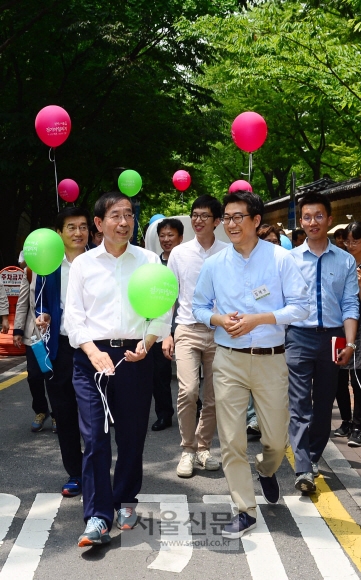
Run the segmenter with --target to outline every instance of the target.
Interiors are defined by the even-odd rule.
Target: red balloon
[[[265,119],[257,113],[253,112],[244,112],[236,117],[232,124],[231,132],[233,140],[238,147],[244,151],[249,152],[253,152],[262,146],[266,139],[267,135],[267,125]]]
[[[190,186],[191,182],[191,177],[187,171],[182,170],[178,170],[173,176],[172,180],[174,185],[176,189],[180,191],[184,191]]]
[[[74,202],[78,198],[79,194],[79,186],[74,180],[70,179],[63,179],[58,185],[58,193],[61,198],[67,202]]]
[[[35,121],[35,127],[38,137],[47,145],[51,147],[56,147],[64,143],[70,134],[71,126],[71,121],[67,112],[61,107],[55,105],[51,105],[43,108],[37,115]]]
[[[237,180],[231,184],[229,188],[228,193],[232,193],[238,191],[246,191],[253,192],[252,186],[247,181],[243,180]]]

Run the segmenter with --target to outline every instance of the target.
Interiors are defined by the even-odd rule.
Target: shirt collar
[[[109,255],[116,259],[113,255],[108,252],[107,251],[104,244],[104,240],[103,240],[100,245],[90,251],[94,252],[95,257],[98,257],[104,254]],[[134,246],[128,242],[127,245],[125,252],[129,253],[134,256],[136,255],[136,251]]]
[[[193,239],[193,242],[198,251],[201,251],[206,253],[210,251],[213,248],[217,241],[216,237],[211,247],[206,250],[203,247],[199,242],[197,239],[196,235]]]
[[[300,247],[299,245],[299,250],[301,253],[305,253],[307,251],[314,255],[316,255],[309,247],[308,242],[308,238],[306,238],[306,239]],[[328,243],[326,248],[322,254],[320,255],[322,255],[331,251],[335,253],[335,248],[333,244],[331,243],[329,239],[328,238]]]

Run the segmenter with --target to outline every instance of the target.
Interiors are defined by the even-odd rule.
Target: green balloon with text
[[[138,172],[130,169],[122,172],[118,179],[118,186],[121,192],[129,197],[136,196],[134,195],[138,194],[142,186],[142,179]]]
[[[178,296],[178,283],[174,274],[170,269],[160,264],[145,264],[140,267],[131,275],[128,286],[128,295],[129,301],[132,307],[137,314],[147,319],[153,319],[161,316],[171,309]]]
[[[45,228],[40,228],[29,234],[24,243],[23,251],[24,255],[24,259],[28,267],[34,272],[39,275],[44,276],[52,273],[60,266],[64,256],[64,244],[61,238],[55,231]]]

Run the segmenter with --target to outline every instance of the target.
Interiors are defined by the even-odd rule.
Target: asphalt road
[[[308,498],[302,498],[294,488],[294,473],[286,457],[278,473],[282,497],[279,506],[264,505],[252,458],[261,450],[259,441],[249,441],[249,452],[256,494],[259,498],[258,527],[241,540],[224,542],[220,533],[222,523],[231,517],[229,493],[222,469],[213,473],[196,466],[193,478],[181,480],[175,472],[181,453],[178,428],[175,419],[172,428],[156,433],[149,429],[156,416],[152,408],[144,457],[144,476],[139,505],[140,524],[133,530],[121,532],[115,527],[111,530],[112,542],[107,547],[84,549],[77,548],[77,538],[84,531],[81,498],[61,498],[60,491],[67,478],[62,465],[56,436],[51,431],[51,421],[47,421],[42,433],[32,434],[29,427],[34,416],[26,379],[0,391],[0,580],[68,580],[79,579],[96,580],[112,578],[125,580],[178,578],[182,580],[217,579],[221,578],[262,580],[337,579],[361,578],[361,511],[357,503],[324,461],[320,461],[321,475],[318,484],[323,490],[318,502],[314,503]],[[216,436],[213,448],[214,454],[220,459],[219,443]],[[176,384],[174,380],[173,391],[176,399]],[[326,497],[326,507],[321,508]]]

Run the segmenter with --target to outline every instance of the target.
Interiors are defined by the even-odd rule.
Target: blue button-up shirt
[[[326,328],[341,327],[345,319],[350,318],[358,320],[359,316],[359,304],[358,295],[359,289],[357,280],[356,265],[354,257],[336,246],[329,241],[326,249],[320,257],[313,253],[309,247],[306,239],[302,245],[293,249],[291,253],[300,269],[307,284],[310,301],[310,316],[305,320],[293,323],[296,326],[307,328],[322,326]]]
[[[260,325],[244,336],[233,338],[221,327],[217,327],[215,333],[215,342],[223,346],[237,348],[260,347],[272,347],[284,344],[285,326],[307,317],[309,312],[309,302],[306,285],[301,273],[289,251],[260,239],[247,260],[231,245],[205,261],[198,279],[193,300],[193,314],[196,319],[209,327],[215,301],[220,315],[237,311],[241,314],[248,314],[273,312],[277,324]],[[268,296],[257,299],[254,292],[265,284]]]

